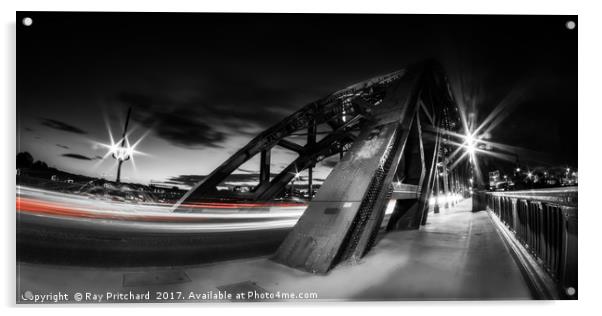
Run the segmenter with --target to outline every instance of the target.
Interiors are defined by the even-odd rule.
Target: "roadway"
[[[373,249],[359,262],[340,265],[325,275],[317,275],[290,268],[271,261],[268,256],[232,260],[215,263],[161,267],[133,267],[121,268],[83,267],[28,263],[19,263],[19,294],[27,289],[68,293],[83,289],[94,292],[121,291],[144,292],[148,290],[161,292],[202,293],[219,290],[238,291],[265,291],[271,293],[313,293],[321,300],[351,299],[364,300],[444,300],[461,299],[465,300],[488,299],[531,299],[531,294],[518,266],[514,261],[487,212],[471,212],[471,200],[465,200],[454,207],[429,216],[429,223],[419,230],[391,232],[383,236]]]
[[[224,203],[215,202],[193,203],[179,206],[176,213],[172,204],[123,202],[97,196],[61,193],[18,185],[16,202],[17,218],[17,255],[20,260],[31,262],[65,264],[107,266],[133,266],[202,263],[270,254],[274,252],[294,226],[307,207],[304,203],[278,201],[266,202]],[[390,203],[385,215],[386,221],[393,211],[394,204]]]
[[[121,202],[97,197],[62,193],[19,186],[17,190],[17,255],[20,260],[32,262],[66,264],[99,265],[162,265],[207,262],[269,254],[276,249],[306,208],[305,204],[280,202],[260,203],[195,203],[182,208],[191,212],[175,213],[171,204]]]

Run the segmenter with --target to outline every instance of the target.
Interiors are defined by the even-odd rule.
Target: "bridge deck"
[[[339,266],[326,275],[315,275],[278,264],[264,257],[185,267],[108,269],[71,267],[59,267],[22,263],[19,272],[21,292],[29,289],[69,292],[78,289],[94,292],[119,291],[166,291],[201,292],[215,290],[232,284],[235,288],[254,283],[251,287],[257,287],[274,292],[316,292],[320,299],[408,300],[491,299],[531,299],[529,290],[517,266],[486,212],[471,213],[471,200],[465,200],[455,207],[437,214],[430,214],[428,224],[418,231],[401,231],[387,234],[359,264]],[[180,276],[185,273],[184,281],[164,280],[165,284],[157,284],[157,274],[175,270]],[[153,285],[137,286],[128,282],[132,277],[144,284],[145,275]]]

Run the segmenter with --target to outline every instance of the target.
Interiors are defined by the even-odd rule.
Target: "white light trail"
[[[211,208],[196,210],[204,213],[172,213],[172,205],[165,205],[149,203],[128,203],[113,201],[73,194],[68,194],[21,186],[17,186],[17,210],[26,212],[25,201],[47,207],[76,212],[82,216],[74,216],[50,214],[39,214],[39,216],[63,219],[66,221],[81,220],[87,223],[94,223],[100,226],[109,226],[122,227],[134,225],[138,228],[164,230],[166,229],[185,232],[222,232],[260,230],[264,230],[293,227],[306,208],[306,205],[292,206],[268,206],[253,210],[246,210],[242,208],[233,212],[214,210],[211,214]],[[35,211],[30,213],[36,215]]]

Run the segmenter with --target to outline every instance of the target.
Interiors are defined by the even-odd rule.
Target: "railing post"
[[[577,284],[578,280],[577,269],[578,244],[577,239],[578,234],[577,207],[562,206],[563,231],[562,250],[561,269],[560,282],[563,289],[568,297],[573,298],[577,298]]]
[[[577,269],[578,255],[577,242],[578,238],[577,219],[577,190],[571,189],[564,189],[558,193],[551,193],[547,190],[541,190],[502,192],[475,192],[473,199],[473,212],[485,208],[498,218],[500,223],[507,227],[513,234],[517,241],[541,266],[546,271],[552,287],[548,290],[555,292],[564,298],[577,299]]]
[[[543,205],[541,202],[534,202],[533,205],[533,229],[532,227],[533,233],[533,249],[537,257],[541,259],[543,258],[543,253],[542,248],[544,236],[543,235],[543,231],[542,227],[543,225],[542,221]]]
[[[518,227],[518,216],[517,203],[518,199],[514,198],[511,198],[511,208],[512,224],[510,227],[511,230],[516,234]]]
[[[475,191],[474,193],[473,191],[472,202],[472,212],[477,212],[483,210],[483,202],[482,204],[484,193]]]

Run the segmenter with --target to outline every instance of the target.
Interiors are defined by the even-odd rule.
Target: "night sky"
[[[255,14],[67,13],[19,12],[17,22],[26,16],[34,18],[31,26],[17,25],[17,151],[29,151],[34,157],[62,170],[92,176],[114,177],[114,159],[100,159],[107,150],[97,144],[110,142],[105,122],[109,123],[114,137],[119,137],[127,108],[133,107],[131,140],[147,135],[136,149],[146,154],[135,156],[136,168],[128,161],[122,171],[124,181],[147,183],[152,180],[175,184],[188,184],[191,176],[208,174],[258,133],[308,103],[356,82],[403,68],[408,64],[430,58],[438,59],[447,70],[456,97],[468,113],[475,113],[479,123],[500,103],[504,104],[505,119],[489,131],[490,141],[519,147],[521,160],[533,165],[577,165],[577,29],[567,30],[565,22],[578,19],[574,16],[466,16],[424,15],[325,15]],[[272,159],[278,172],[291,158],[289,152],[274,152]],[[257,172],[253,160],[236,173],[251,175]],[[331,161],[317,169],[317,178],[325,178]]]

